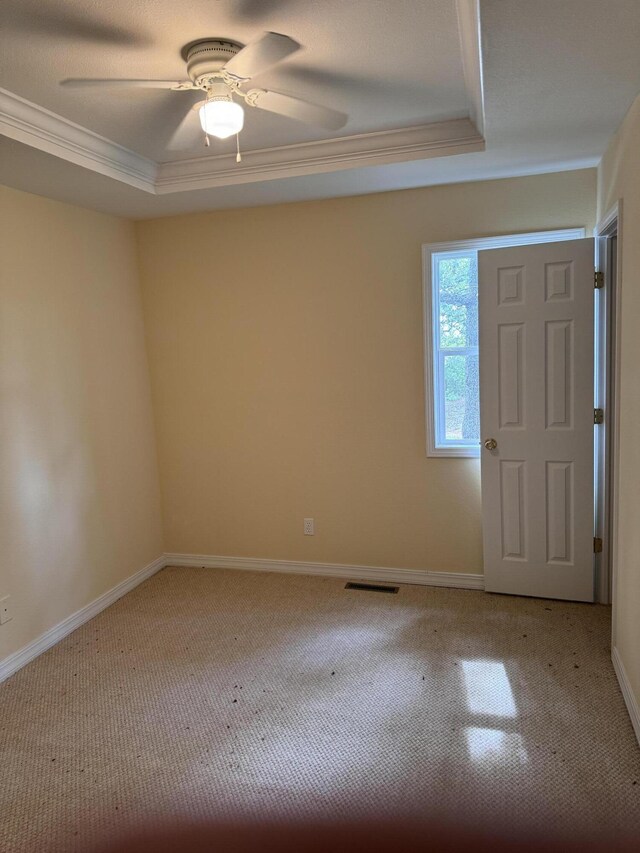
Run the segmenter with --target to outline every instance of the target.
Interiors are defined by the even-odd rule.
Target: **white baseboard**
[[[168,553],[161,556],[93,601],[38,637],[32,642],[0,662],[0,683],[5,680],[31,661],[167,565],[233,569],[325,576],[347,579],[480,590],[484,588],[484,576],[476,574],[362,566],[355,565],[202,555]]]
[[[325,576],[346,579],[469,589],[484,590],[484,576],[478,574],[364,566],[357,565],[250,558],[187,554],[165,553],[165,565],[172,566],[219,568]]]
[[[0,662],[0,682],[5,680],[36,657],[54,645],[77,628],[85,623],[160,570],[166,565],[165,556],[161,556],[62,621],[58,624],[41,635],[35,640]]]
[[[628,677],[617,648],[614,645],[611,656],[613,665],[621,690],[636,736],[640,745],[640,706],[632,691]]]

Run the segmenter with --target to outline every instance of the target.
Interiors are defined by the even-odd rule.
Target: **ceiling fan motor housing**
[[[190,44],[183,50],[186,55],[188,76],[194,84],[200,85],[212,77],[219,77],[221,70],[226,63],[241,50],[242,45],[236,42],[220,39],[211,39]]]

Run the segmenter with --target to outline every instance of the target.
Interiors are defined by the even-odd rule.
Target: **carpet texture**
[[[640,829],[640,753],[609,659],[609,608],[417,586],[401,586],[397,596],[349,590],[337,579],[190,568],[166,568],[0,686],[0,851],[91,850],[140,821],[186,819],[317,821],[447,816],[458,823],[488,826],[520,824],[553,830],[604,834],[611,846]]]

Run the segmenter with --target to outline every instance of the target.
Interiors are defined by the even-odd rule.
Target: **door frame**
[[[602,552],[595,555],[595,598],[598,603],[609,604],[614,600],[617,554],[620,397],[620,338],[622,254],[622,200],[618,200],[597,224],[594,232],[596,251],[596,269],[604,274],[604,287],[596,291],[596,333],[594,406],[604,410],[604,422],[596,431],[594,443],[594,459],[596,476],[594,514],[594,535],[602,538]],[[616,239],[614,255],[612,237]]]

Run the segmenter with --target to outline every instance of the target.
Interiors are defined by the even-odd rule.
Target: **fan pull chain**
[[[210,146],[210,142],[208,134],[205,131],[205,147],[209,147]]]
[[[237,132],[236,137],[237,148],[236,161],[238,163],[240,163],[242,158],[241,157],[240,149],[239,144],[239,135]]]

